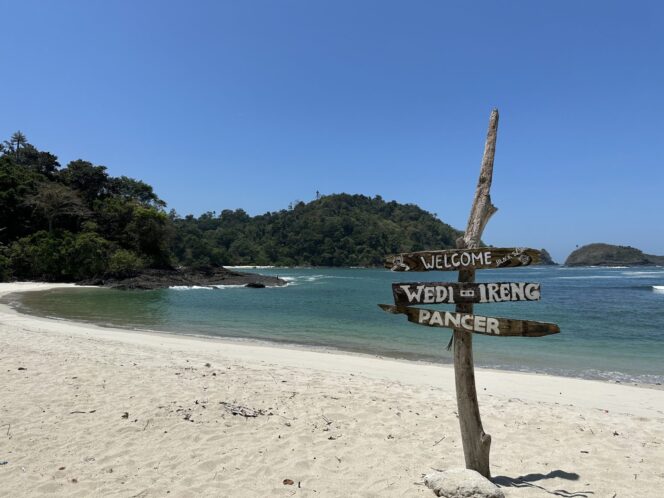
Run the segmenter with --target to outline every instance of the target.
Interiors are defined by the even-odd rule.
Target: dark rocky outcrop
[[[546,249],[540,249],[541,256],[541,260],[539,264],[540,265],[545,265],[549,266],[552,265],[556,265],[559,263],[556,263]]]
[[[238,272],[221,267],[216,268],[198,269],[181,268],[177,269],[150,269],[142,270],[133,274],[123,275],[108,275],[103,277],[89,279],[77,282],[81,285],[94,285],[120,289],[142,289],[146,290],[166,288],[176,286],[203,286],[226,285],[241,285],[252,288],[263,288],[267,286],[281,286],[286,284],[287,282],[277,277],[248,273]]]
[[[593,243],[581,247],[572,252],[565,261],[565,266],[635,266],[664,265],[664,256],[656,256],[643,253],[641,250],[628,246],[621,246],[602,243]]]

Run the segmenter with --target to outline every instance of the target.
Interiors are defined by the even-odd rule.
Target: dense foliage
[[[379,196],[372,198],[361,195],[336,194],[322,197],[307,204],[299,202],[287,210],[251,217],[241,210],[223,212],[218,216],[211,212],[196,218],[191,216],[174,220],[177,229],[173,246],[176,257],[186,265],[229,264],[344,266],[365,266],[380,265],[386,254],[402,251],[452,247],[460,233],[439,220],[433,215],[416,206],[383,201]]]
[[[120,274],[146,267],[167,267],[172,264],[170,245],[172,233],[172,223],[164,211],[165,203],[158,198],[150,186],[140,181],[125,177],[114,178],[108,175],[106,168],[82,160],[72,161],[62,169],[55,155],[37,150],[22,133],[18,132],[0,146],[0,279],[35,279],[51,281],[65,281],[78,280],[111,272]]]
[[[402,251],[451,247],[460,233],[414,205],[404,205],[364,196],[343,194],[323,196],[307,204],[299,202],[282,211],[251,217],[242,210],[225,211],[181,218],[173,211],[166,215],[165,204],[146,183],[131,178],[110,176],[105,167],[82,160],[72,161],[63,168],[52,153],[40,151],[29,143],[23,133],[17,132],[0,146],[0,280],[17,279],[36,279],[50,281],[74,281],[104,275],[130,275],[144,268],[169,268],[180,265],[197,268],[247,264],[271,265],[360,266],[380,265],[385,254]]]

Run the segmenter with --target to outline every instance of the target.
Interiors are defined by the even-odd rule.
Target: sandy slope
[[[0,463],[0,496],[381,496],[433,496],[422,484],[422,474],[434,469],[463,465],[451,368],[368,357],[126,331],[24,316],[0,305]],[[485,429],[493,435],[492,470],[508,496],[661,497],[664,490],[664,391],[620,385],[547,376],[484,370],[478,372],[478,386]],[[220,402],[234,403],[265,411],[255,419],[231,415]],[[46,284],[0,284],[0,293],[45,288]],[[294,485],[283,485],[283,479],[293,479]]]

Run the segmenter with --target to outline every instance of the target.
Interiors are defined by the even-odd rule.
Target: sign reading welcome
[[[386,257],[385,266],[393,271],[456,271],[464,269],[486,269],[525,266],[541,262],[541,255],[539,251],[528,248],[479,248],[475,249],[429,251],[396,254]]]

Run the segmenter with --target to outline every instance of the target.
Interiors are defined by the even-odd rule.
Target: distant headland
[[[572,252],[565,261],[565,266],[637,266],[664,265],[664,256],[658,256],[646,254],[640,250],[633,247],[614,245],[603,243],[593,243],[581,247]]]

